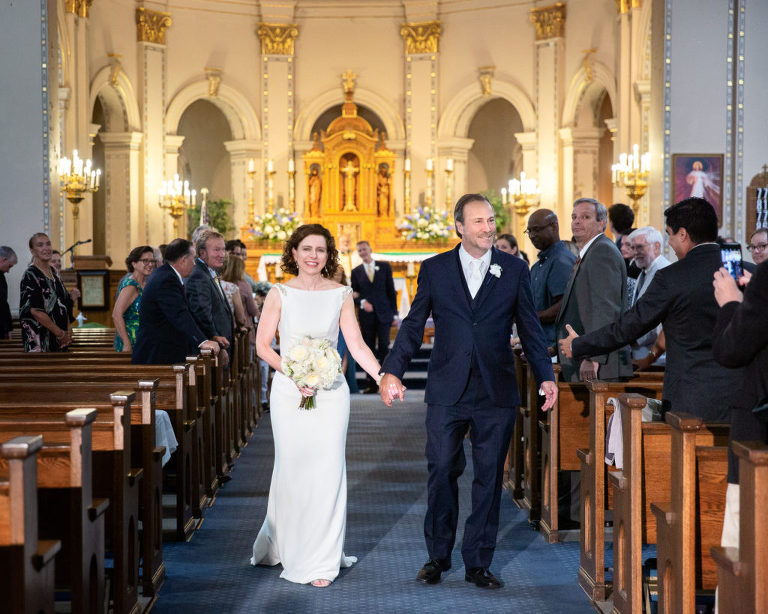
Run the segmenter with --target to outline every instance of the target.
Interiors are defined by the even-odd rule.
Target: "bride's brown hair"
[[[287,240],[285,244],[281,260],[281,269],[285,272],[294,275],[298,275],[298,267],[291,250],[298,249],[299,244],[307,237],[313,235],[322,236],[325,240],[328,254],[327,261],[321,273],[325,278],[332,278],[339,266],[338,255],[334,239],[330,232],[323,226],[319,224],[307,224],[298,227]]]

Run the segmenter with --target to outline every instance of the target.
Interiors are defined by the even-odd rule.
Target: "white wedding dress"
[[[275,457],[266,518],[254,543],[251,564],[283,565],[281,577],[296,583],[308,583],[318,579],[335,580],[341,567],[352,566],[358,559],[343,555],[343,545],[345,536],[347,491],[345,454],[345,446],[350,407],[349,389],[341,373],[331,390],[318,390],[315,397],[316,407],[310,410],[299,409],[301,395],[294,383],[281,373],[275,373],[270,397],[271,417],[275,450]],[[277,284],[282,303],[279,327],[281,351],[286,352],[306,336],[328,339],[336,346],[339,329],[340,310],[351,289],[343,287],[322,291],[307,291]]]

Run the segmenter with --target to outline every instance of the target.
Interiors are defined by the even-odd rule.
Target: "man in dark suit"
[[[214,341],[209,341],[194,321],[188,307],[185,297],[183,278],[189,275],[194,265],[195,259],[191,242],[184,239],[175,239],[166,248],[166,263],[150,275],[143,291],[139,312],[140,317],[136,343],[133,348],[132,360],[133,364],[171,364],[183,362],[188,355],[197,353],[199,349],[212,349],[216,355],[219,350],[219,344]]]
[[[503,477],[503,466],[520,397],[515,378],[514,356],[509,341],[514,320],[517,324],[520,338],[533,374],[547,397],[542,409],[547,410],[556,402],[557,390],[543,332],[533,302],[528,269],[524,261],[492,247],[495,234],[494,211],[487,199],[480,194],[466,194],[457,201],[454,214],[457,235],[462,239],[460,246],[424,261],[420,268],[417,293],[390,352],[382,366],[381,397],[388,406],[395,396],[404,399],[401,379],[414,353],[421,345],[425,323],[431,313],[435,324],[435,341],[429,366],[425,398],[427,405],[428,505],[424,528],[429,559],[416,578],[421,582],[435,585],[450,567],[458,520],[458,480],[466,465],[463,447],[465,433],[469,429],[474,473],[471,513],[465,525],[462,548],[466,580],[481,588],[499,588],[502,584],[488,571],[495,548]]]
[[[193,269],[186,283],[187,300],[192,314],[199,327],[207,337],[216,341],[226,349],[230,348],[233,341],[233,315],[219,281],[218,272],[223,266],[226,256],[225,242],[223,236],[218,232],[210,230],[200,234],[196,244],[197,258]]]
[[[727,422],[733,393],[741,387],[742,370],[723,367],[714,360],[711,341],[719,309],[712,292],[713,275],[721,266],[720,249],[716,242],[718,223],[714,209],[706,200],[693,197],[679,202],[664,212],[669,243],[680,260],[656,272],[650,284],[634,306],[610,324],[581,337],[568,325],[569,335],[560,341],[560,350],[568,356],[580,357],[611,351],[636,339],[661,324],[665,332],[667,357],[663,390],[663,407],[665,411],[688,412],[708,422]]]
[[[607,211],[604,205],[596,200],[588,198],[580,198],[574,202],[571,225],[573,235],[579,249],[579,256],[572,270],[565,289],[560,309],[555,322],[557,340],[566,336],[565,325],[569,324],[580,334],[589,333],[613,321],[621,314],[626,298],[626,267],[620,252],[613,242],[603,233],[607,222]],[[632,376],[632,367],[629,347],[619,347],[610,352],[596,352],[592,355],[585,355],[577,363],[559,351],[559,361],[562,367],[562,379],[568,383],[598,378],[609,381]]]
[[[397,304],[391,267],[389,263],[384,261],[376,262],[372,259],[372,251],[368,241],[359,241],[357,245],[357,251],[363,262],[351,271],[351,284],[359,309],[358,314],[362,335],[365,342],[381,363],[389,351],[390,330],[397,317]],[[375,393],[379,389],[369,374],[367,378],[368,384],[363,393]]]
[[[12,317],[10,307],[8,301],[8,291],[7,282],[5,276],[17,262],[17,256],[14,250],[7,246],[0,246],[0,339],[6,339],[10,338],[12,329]]]

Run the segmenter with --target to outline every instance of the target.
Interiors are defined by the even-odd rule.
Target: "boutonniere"
[[[492,264],[489,269],[489,273],[497,278],[500,278],[501,276],[502,271],[502,267],[498,264]]]
[[[379,271],[380,269],[380,268],[378,265],[374,267],[375,269],[375,271]]]

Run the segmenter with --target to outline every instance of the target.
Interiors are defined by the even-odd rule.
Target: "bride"
[[[334,239],[326,228],[318,224],[301,225],[286,242],[281,261],[282,270],[297,276],[286,283],[275,285],[267,295],[257,331],[256,352],[275,369],[270,399],[275,458],[266,517],[254,544],[251,564],[283,565],[281,577],[293,582],[326,588],[337,576],[341,567],[350,567],[357,559],[343,554],[346,519],[346,480],[345,445],[349,414],[349,389],[341,373],[331,389],[314,391],[309,388],[300,388],[282,373],[280,357],[269,345],[279,329],[281,352],[286,353],[306,336],[328,339],[335,348],[340,327],[352,356],[378,382],[380,365],[361,337],[350,289],[331,280],[339,264]],[[316,407],[310,410],[298,409],[302,396],[310,396],[316,394]]]

